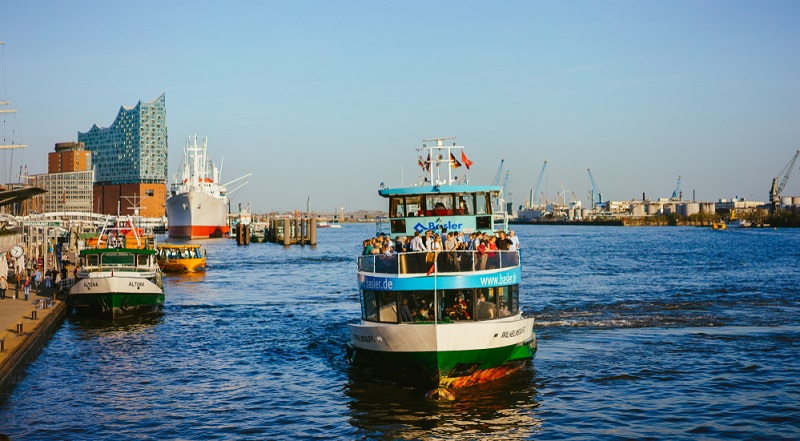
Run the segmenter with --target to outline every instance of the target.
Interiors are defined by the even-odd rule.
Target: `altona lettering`
[[[145,286],[145,284],[144,282],[136,281],[132,281],[130,282],[129,283],[129,287],[135,287],[140,288]]]
[[[98,287],[99,286],[98,282],[92,281],[84,281],[83,283],[83,287],[86,288]]]
[[[524,333],[525,329],[525,327],[524,327],[511,331],[506,331],[501,333],[501,338],[512,338],[520,335]]]

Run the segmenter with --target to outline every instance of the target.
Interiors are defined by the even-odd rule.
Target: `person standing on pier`
[[[7,257],[6,253],[3,253],[2,257],[0,257],[0,300],[5,300],[6,296],[6,292],[8,287],[7,278],[9,270],[8,266]]]
[[[26,275],[24,277],[23,287],[24,289],[24,300],[27,301],[29,300],[29,295],[31,287],[31,286],[33,282],[30,276]]]

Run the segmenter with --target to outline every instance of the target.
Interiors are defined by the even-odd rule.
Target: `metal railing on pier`
[[[478,251],[468,250],[459,250],[455,251],[421,252],[409,252],[390,254],[377,254],[358,257],[357,266],[359,272],[390,274],[404,274],[453,273],[472,272],[517,267],[520,262],[518,251],[507,251],[493,250],[482,253]]]

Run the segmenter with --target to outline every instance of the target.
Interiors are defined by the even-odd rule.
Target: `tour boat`
[[[161,280],[161,273],[156,261],[153,239],[142,237],[130,218],[117,217],[113,221],[109,218],[92,247],[80,250],[78,266],[75,271],[75,280],[69,291],[66,303],[75,314],[115,319],[135,314],[161,310],[165,297]]]
[[[206,259],[205,250],[202,250],[200,244],[160,244],[157,248],[157,261],[158,265],[162,271],[167,272],[182,273],[204,271],[206,268]]]
[[[523,314],[520,308],[519,286],[521,279],[519,250],[491,251],[460,250],[436,252],[414,252],[363,255],[358,258],[357,269],[361,307],[360,322],[349,325],[348,361],[374,374],[407,384],[431,388],[426,396],[444,401],[454,398],[452,390],[497,379],[520,369],[531,362],[536,352],[536,338],[533,331],[534,319]],[[442,146],[450,137],[422,141],[436,145],[419,149],[418,163],[425,174],[415,186],[379,189],[378,194],[389,201],[389,236],[393,242],[400,236],[412,238],[417,231],[423,236],[428,232],[485,233],[492,236],[496,230],[507,230],[507,217],[497,226],[493,217],[491,199],[501,191],[501,187],[470,185],[466,175],[454,177],[452,172],[462,165],[471,166],[461,146]],[[460,153],[461,162],[457,161],[456,153]]]

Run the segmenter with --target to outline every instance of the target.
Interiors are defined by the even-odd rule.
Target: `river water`
[[[540,350],[530,368],[499,381],[457,391],[454,403],[426,402],[421,390],[375,382],[350,368],[345,359],[346,327],[360,316],[354,264],[362,240],[375,232],[372,224],[353,225],[318,231],[318,247],[257,244],[239,247],[229,239],[206,240],[210,267],[204,275],[170,275],[165,278],[166,301],[163,315],[114,324],[68,318],[11,391],[0,397],[0,431],[15,440],[227,439],[244,440],[364,439],[800,439],[800,299],[800,231],[766,229],[715,231],[708,228],[518,226],[524,266],[520,294],[523,310],[535,317]]]

